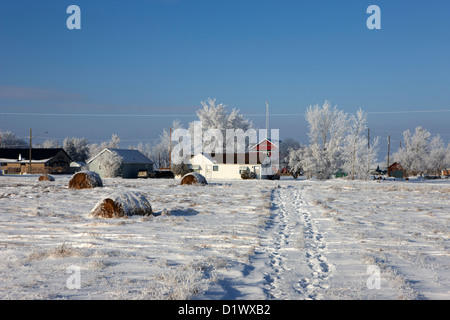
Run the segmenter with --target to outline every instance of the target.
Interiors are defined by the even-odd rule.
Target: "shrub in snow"
[[[152,208],[150,203],[142,193],[136,192],[125,192],[114,194],[97,202],[97,203],[90,213],[90,216],[94,217],[111,218],[118,218],[136,215],[141,215],[143,216],[152,214]]]
[[[117,152],[113,151],[106,151],[101,154],[99,158],[99,163],[104,169],[104,177],[108,178],[112,178],[117,176],[120,168],[123,162],[123,159]]]
[[[69,182],[69,188],[74,189],[84,189],[89,188],[102,187],[103,183],[100,177],[97,173],[90,171],[80,171],[72,176]]]
[[[181,185],[187,184],[188,185],[193,184],[197,184],[206,185],[207,183],[207,182],[204,176],[199,173],[195,172],[191,172],[183,176],[183,177],[181,180]]]
[[[53,181],[55,180],[53,176],[45,174],[43,175],[41,175],[38,179],[38,181]]]
[[[191,172],[189,167],[188,165],[184,163],[179,163],[181,164],[176,164],[172,165],[171,171],[172,171],[174,175],[177,175],[182,176],[186,175],[186,174]]]
[[[244,179],[256,179],[256,174],[247,169],[248,170],[243,171],[241,174],[241,178]]]

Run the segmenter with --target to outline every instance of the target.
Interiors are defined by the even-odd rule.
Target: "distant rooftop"
[[[0,148],[0,159],[4,159],[17,160],[21,157],[21,160],[29,160],[29,148]],[[61,148],[32,148],[31,156],[32,160],[36,161],[43,160],[47,160],[52,158],[61,151],[65,151]]]
[[[114,152],[118,154],[123,160],[124,163],[136,163],[145,164],[143,163],[153,164],[154,162],[137,150],[127,149],[121,149],[107,148],[100,152],[100,153],[89,160],[88,159],[88,163],[92,162],[93,160],[106,151],[110,152]]]

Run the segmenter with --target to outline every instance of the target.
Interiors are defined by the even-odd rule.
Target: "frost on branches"
[[[441,170],[448,169],[450,166],[450,143],[447,149],[439,135],[431,138],[431,133],[420,126],[416,127],[414,135],[411,135],[409,130],[404,131],[403,134],[404,141],[403,145],[394,156],[395,161],[401,163],[406,170],[408,175],[420,175],[427,173],[439,175]]]
[[[317,105],[308,107],[305,117],[309,128],[309,145],[295,150],[291,150],[288,157],[290,170],[294,172],[303,171],[307,178],[327,179],[339,169],[342,169],[349,174],[349,178],[353,178],[366,179],[369,175],[370,168],[376,160],[378,138],[373,141],[370,148],[365,134],[367,129],[367,116],[362,110],[358,110],[356,116],[350,116],[335,107],[331,107],[330,102],[326,101],[322,106]]]
[[[380,138],[376,137],[370,144],[366,135],[367,131],[367,114],[360,109],[359,108],[356,115],[351,115],[348,122],[348,132],[345,139],[344,158],[342,169],[347,172],[350,179],[362,179],[367,180],[370,175],[370,168],[376,161],[377,146]]]
[[[122,164],[123,158],[113,151],[107,150],[107,151],[102,153],[99,157],[99,162],[103,168],[105,177],[108,178],[116,177],[119,173],[119,170]]]
[[[227,145],[234,145],[234,150],[245,150],[249,145],[241,146],[235,145],[234,136],[230,137],[230,141],[226,141],[226,130],[231,129],[236,130],[241,129],[244,133],[249,129],[253,128],[252,122],[241,115],[238,109],[233,108],[229,114],[224,103],[216,104],[216,99],[209,98],[205,101],[200,101],[203,107],[196,112],[198,118],[202,125],[203,148],[209,153],[220,153],[225,152]],[[191,122],[189,126],[189,131],[192,137],[193,135],[195,122]],[[210,136],[204,133],[208,131]],[[212,135],[211,133],[216,132],[216,134]]]

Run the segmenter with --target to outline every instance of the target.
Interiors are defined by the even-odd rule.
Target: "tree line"
[[[349,115],[336,107],[331,107],[330,102],[326,101],[322,106],[317,105],[311,106],[307,109],[305,117],[308,124],[308,132],[309,144],[299,146],[295,148],[290,148],[286,157],[289,168],[294,172],[303,172],[309,178],[327,179],[339,170],[345,173],[349,179],[368,179],[377,163],[377,154],[379,146],[379,137],[375,137],[372,141],[369,141],[367,122],[367,114],[360,108],[355,115]],[[413,136],[408,129],[403,133],[404,143],[393,156],[394,160],[402,165],[408,175],[414,175],[427,173],[434,174],[439,174],[442,170],[450,168],[450,142],[446,147],[440,135],[431,137],[431,133],[421,127],[417,127]]]
[[[377,164],[377,155],[379,147],[379,136],[369,141],[367,113],[360,109],[354,114],[348,114],[326,101],[321,106],[317,105],[307,107],[305,116],[308,126],[308,144],[304,145],[291,138],[282,139],[279,146],[280,154],[280,167],[296,173],[302,173],[308,178],[328,179],[339,170],[346,173],[349,179],[368,179],[372,170]],[[430,132],[418,126],[412,135],[408,129],[403,134],[404,142],[397,152],[393,154],[394,161],[399,162],[409,174],[437,173],[450,167],[450,144],[446,146],[439,135],[432,137]],[[224,135],[227,129],[240,129],[244,131],[254,128],[253,123],[240,114],[238,109],[227,110],[227,106],[222,103],[217,104],[215,99],[207,99],[201,102],[201,107],[196,113],[199,121],[202,121],[202,130],[219,129]],[[153,144],[140,142],[127,148],[139,151],[154,161],[157,167],[168,167],[170,163],[171,138],[169,131],[184,128],[180,120],[174,120],[170,128],[165,128]],[[71,157],[74,161],[83,162],[96,155],[105,148],[119,148],[120,138],[114,133],[109,141],[91,144],[86,138],[68,137],[64,139],[62,147]],[[10,131],[0,132],[0,147],[27,147],[28,143]],[[54,148],[59,144],[54,140],[47,140],[40,144],[33,147]],[[209,145],[214,145],[214,149],[220,150],[223,146],[216,143],[213,136],[202,143]],[[186,129],[193,135],[194,121],[189,123]]]

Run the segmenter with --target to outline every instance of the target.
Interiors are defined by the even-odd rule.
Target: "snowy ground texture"
[[[334,180],[324,181],[283,179],[279,181],[209,181],[207,186],[179,185],[179,180],[138,180],[104,179],[104,187],[81,190],[68,189],[69,176],[56,176],[54,182],[37,182],[37,176],[0,176],[0,299],[243,299],[315,300],[366,299],[450,299],[450,181],[356,181]],[[116,192],[125,190],[140,192],[146,195],[156,216],[136,216],[118,219],[91,218],[89,213],[98,201]]]

